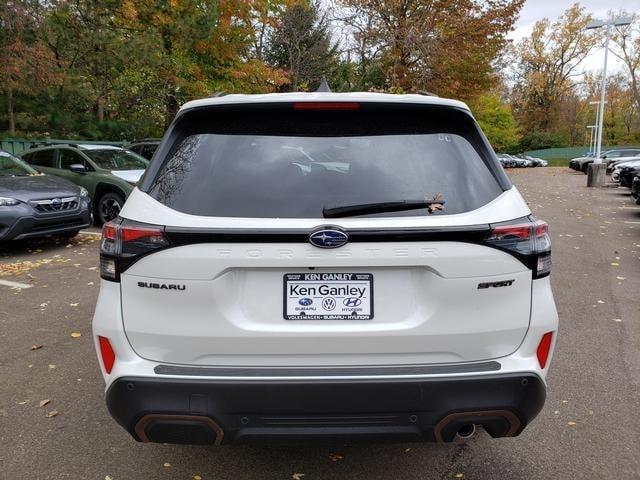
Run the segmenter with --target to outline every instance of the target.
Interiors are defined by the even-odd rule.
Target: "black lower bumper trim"
[[[466,373],[470,374],[497,371],[501,369],[501,363],[494,361],[477,363],[441,365],[411,365],[390,367],[386,366],[356,367],[210,367],[168,365],[158,365],[154,368],[154,372],[159,375],[218,377],[253,377],[257,378],[270,376],[275,377],[308,377],[373,376],[428,375]]]
[[[494,437],[517,436],[542,408],[546,394],[544,383],[535,374],[495,374],[443,379],[354,380],[308,381],[289,380],[275,381],[209,381],[181,379],[119,378],[108,388],[106,401],[111,414],[136,440],[167,443],[206,444],[231,443],[296,443],[326,439],[332,441],[451,441],[462,427],[472,424],[481,425]]]

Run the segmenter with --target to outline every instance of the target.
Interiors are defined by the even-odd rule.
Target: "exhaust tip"
[[[475,433],[476,428],[474,424],[468,424],[464,425],[458,430],[456,434],[459,438],[466,439],[471,438]]]

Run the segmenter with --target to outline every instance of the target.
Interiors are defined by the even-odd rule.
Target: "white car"
[[[183,106],[163,139],[147,172],[127,201],[118,218],[104,225],[100,261],[102,282],[92,325],[110,413],[137,441],[196,444],[297,442],[308,439],[354,440],[451,441],[456,435],[467,437],[480,425],[494,437],[518,436],[544,406],[547,374],[556,339],[558,319],[550,284],[550,242],[546,223],[535,219],[517,189],[511,184],[465,103],[430,96],[365,93],[294,93],[257,95],[231,95],[189,102]]]

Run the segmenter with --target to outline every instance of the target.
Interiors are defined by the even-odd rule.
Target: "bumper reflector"
[[[551,346],[553,332],[546,332],[543,336],[539,344],[536,352],[538,361],[542,369],[544,369],[547,363],[548,358]]]
[[[115,353],[109,341],[106,337],[98,336],[100,351],[104,367],[107,374],[111,373],[113,366],[115,362]]]

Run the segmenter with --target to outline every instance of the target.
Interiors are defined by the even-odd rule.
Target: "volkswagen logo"
[[[363,301],[359,298],[353,297],[348,297],[350,298],[345,298],[343,301],[343,305],[347,307],[358,307],[362,302]]]
[[[345,245],[348,241],[348,237],[346,233],[340,230],[333,228],[322,228],[311,233],[309,237],[310,244],[320,248],[337,248]]]
[[[334,298],[330,297],[325,297],[322,301],[322,305],[325,310],[329,311],[334,310],[336,306],[336,302]]]

